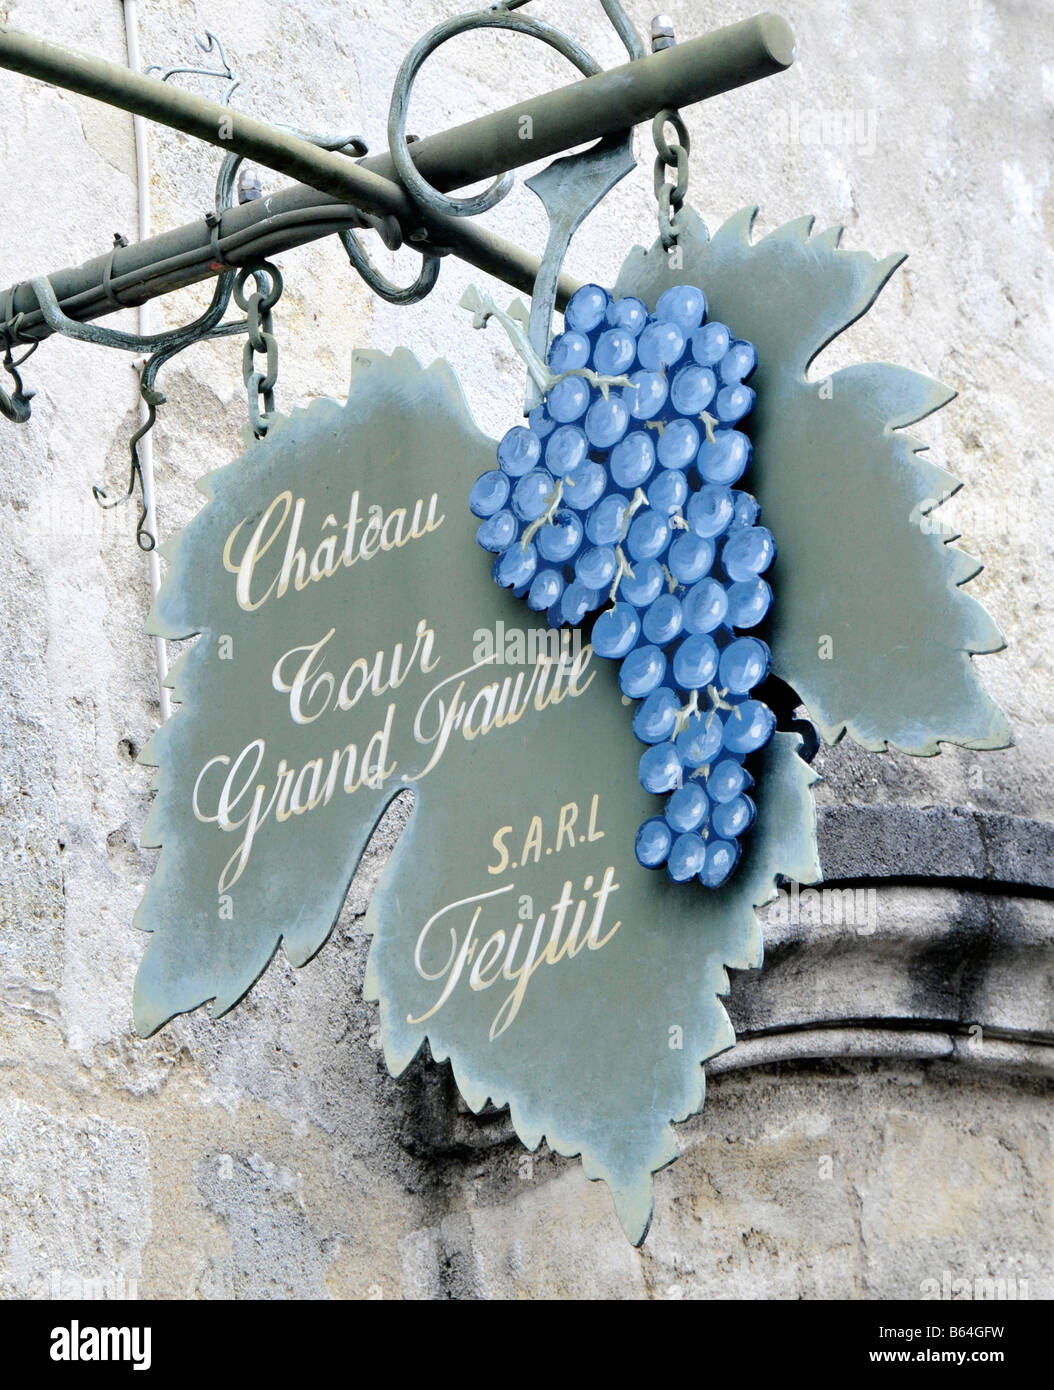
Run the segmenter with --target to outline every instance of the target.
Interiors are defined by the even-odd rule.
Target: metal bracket
[[[547,357],[560,270],[572,236],[588,214],[615,185],[635,167],[631,133],[600,142],[590,149],[554,162],[525,182],[541,201],[547,212],[550,228],[532,297],[528,334],[531,347],[543,360]],[[530,411],[541,399],[540,387],[529,376],[524,413]]]

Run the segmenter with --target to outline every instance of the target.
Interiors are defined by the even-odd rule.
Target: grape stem
[[[688,702],[680,710],[675,719],[674,733],[675,737],[685,730],[692,716],[699,713],[698,690],[691,690]]]
[[[613,607],[614,605],[619,584],[624,575],[635,579],[635,574],[628,561],[622,549],[621,544],[617,544],[616,549],[617,568],[608,597]]]
[[[704,425],[707,443],[713,445],[715,441],[714,427],[720,422],[716,418],[704,410],[699,417]]]
[[[557,479],[554,487],[546,499],[547,506],[545,511],[523,531],[522,546],[524,552],[533,538],[542,527],[552,521],[559,507],[563,494],[563,479]]]
[[[624,575],[635,578],[635,574],[622,550],[621,541],[626,538],[632,518],[636,511],[647,504],[647,496],[639,486],[624,513],[620,541],[616,545],[616,556],[618,564],[609,595],[610,601],[614,606],[618,585]]]
[[[711,699],[713,710],[732,711],[737,718],[743,719],[740,704],[728,703],[725,699],[729,692],[726,687],[718,691],[715,685],[707,686],[707,692]]]
[[[628,375],[612,376],[600,374],[587,367],[575,368],[555,374],[536,352],[529,342],[526,328],[520,317],[524,307],[517,300],[507,312],[500,309],[491,295],[480,290],[478,286],[469,285],[459,304],[473,313],[473,327],[485,328],[490,318],[496,319],[505,330],[514,349],[526,364],[529,373],[543,395],[547,395],[555,384],[566,377],[574,375],[581,376],[598,389],[606,401],[611,386],[633,386]]]
[[[622,530],[620,539],[625,539],[628,533],[633,516],[641,507],[648,505],[648,499],[642,488],[637,487],[631,501],[624,514]]]

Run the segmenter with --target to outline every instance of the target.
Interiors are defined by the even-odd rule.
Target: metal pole
[[[467,220],[424,214],[394,179],[394,164],[386,153],[357,163],[212,101],[110,63],[83,55],[0,26],[0,66],[102,101],[192,135],[229,152],[234,151],[305,183],[224,214],[220,242],[225,258],[237,259],[237,247],[251,244],[256,255],[265,239],[269,255],[354,223],[356,211],[396,217],[408,239],[443,248],[529,294],[539,259]],[[446,191],[549,156],[649,118],[667,106],[684,106],[786,69],[794,60],[794,38],[783,19],[766,13],[415,143],[413,160],[431,184]],[[111,287],[127,306],[216,274],[213,234],[201,221],[118,251],[110,265]],[[49,276],[65,312],[84,321],[114,311],[102,288],[108,255]],[[29,285],[16,288],[10,312],[24,312],[24,332],[37,339],[48,336]],[[576,283],[564,276],[558,302],[565,303]],[[529,117],[532,139],[522,139],[523,117]]]

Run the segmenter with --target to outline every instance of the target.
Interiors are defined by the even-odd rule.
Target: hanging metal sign
[[[240,155],[225,160],[207,238],[220,279],[211,310],[187,329],[145,340],[79,324],[47,276],[9,292],[2,324],[15,390],[0,406],[15,421],[29,413],[12,346],[53,331],[152,354],[143,385],[153,421],[156,370],[178,350],[205,335],[241,331],[254,443],[202,484],[208,505],[164,552],[172,563],[149,624],[161,638],[198,638],[172,675],[178,712],[159,729],[142,758],[160,769],[144,842],[162,851],[137,921],[151,935],[135,988],[135,1024],[144,1034],[207,1002],[221,1016],[241,999],[280,948],[302,966],[329,937],[370,836],[395,796],[412,792],[415,806],[368,909],[367,997],[379,1003],[384,1057],[397,1075],[428,1045],[473,1109],[506,1104],[522,1142],[581,1157],[586,1174],[609,1184],[626,1236],[639,1244],[652,1216],[652,1174],[677,1157],[673,1125],[702,1108],[705,1062],[735,1042],[722,1002],[730,970],[761,965],[757,912],[784,879],[819,881],[810,761],[818,737],[930,756],[946,741],[977,749],[1005,747],[1010,728],[977,681],[970,657],[1003,645],[995,625],[961,587],[980,568],[922,521],[956,486],[902,429],[944,405],[953,394],[932,380],[887,364],[856,365],[814,382],[806,374],[817,353],[868,309],[901,260],[840,250],[838,228],[815,236],[806,218],[752,241],[749,209],[709,237],[687,204],[688,130],[651,92],[660,239],[631,251],[614,288],[566,286],[559,271],[569,240],[590,209],[635,166],[629,140],[608,106],[612,93],[586,51],[548,26],[508,14],[513,5],[440,25],[411,50],[396,85],[388,127],[399,184],[331,157],[360,147],[348,137],[269,138],[276,166],[351,188],[366,207],[340,230],[350,257],[377,292],[398,303],[427,294],[449,246],[520,283],[527,261],[457,223],[507,192],[506,178],[470,201],[440,191],[468,181],[454,145],[409,156],[403,124],[413,76],[435,47],[466,28],[501,26],[544,40],[584,71],[599,144],[529,179],[550,220],[529,314],[473,287],[463,301],[479,328],[498,320],[528,364],[527,416],[496,443],[475,426],[451,365],[359,351],[348,397],[282,415],[275,407],[277,270],[254,252],[233,275],[234,234],[224,229]],[[426,257],[418,280],[405,292],[377,276],[351,231],[409,205]],[[726,86],[789,63],[786,29],[771,17],[721,31],[709,50]],[[635,61],[644,51],[617,4],[603,5]],[[50,71],[39,45],[14,44],[27,71]],[[208,133],[207,114],[184,102],[182,128]],[[153,110],[154,90],[134,84],[129,109]],[[106,260],[102,287],[115,299],[117,247]],[[550,342],[555,303],[566,302],[564,331]],[[232,292],[246,320],[220,324]],[[268,143],[242,123],[245,150]],[[657,25],[655,48],[670,48],[669,26]]]
[[[675,884],[635,862],[635,834],[655,801],[639,784],[627,710],[611,668],[494,586],[464,498],[494,456],[494,444],[473,425],[450,367],[395,355],[358,354],[348,403],[321,402],[282,421],[239,460],[206,480],[210,502],[179,538],[151,629],[172,638],[201,633],[176,673],[177,714],[159,730],[144,757],[162,767],[145,841],[163,849],[138,921],[153,934],[136,985],[136,1024],[144,1033],[211,999],[218,1015],[242,998],[282,942],[289,959],[303,965],[327,939],[369,836],[393,795],[410,788],[417,804],[369,908],[368,994],[379,1001],[386,1059],[399,1074],[427,1040],[436,1059],[448,1058],[470,1105],[508,1104],[523,1141],[582,1156],[588,1175],[609,1181],[628,1235],[641,1240],[651,1212],[651,1173],[676,1155],[670,1124],[701,1107],[704,1061],[734,1040],[716,995],[726,988],[725,965],[757,965],[761,946],[751,907],[771,895],[777,873],[810,882],[817,876],[809,772],[792,733],[778,735],[765,756],[763,804],[742,871],[722,895]]]

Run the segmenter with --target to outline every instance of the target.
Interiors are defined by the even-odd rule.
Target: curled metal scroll
[[[428,294],[437,282],[441,257],[435,250],[421,251],[422,264],[416,279],[406,287],[396,285],[374,266],[354,229],[339,229],[337,234],[353,267],[373,292],[390,303],[404,306],[418,302]],[[319,135],[289,127],[285,128],[325,150],[362,154],[367,152],[365,141],[358,137]],[[398,250],[402,243],[402,231],[394,217],[381,219],[376,229],[389,250]]]
[[[3,367],[13,380],[14,390],[10,394],[0,385],[0,413],[13,422],[22,424],[28,422],[31,415],[30,403],[35,394],[35,391],[25,389],[19,369],[39,344],[33,342],[17,361],[13,356],[10,344],[6,347],[3,360]],[[17,319],[14,330],[17,336]]]
[[[482,193],[467,198],[452,198],[433,187],[417,170],[409,154],[405,133],[406,115],[414,81],[421,67],[430,54],[453,36],[476,29],[501,28],[523,33],[546,43],[571,61],[588,77],[601,71],[600,66],[584,48],[568,36],[546,23],[511,14],[505,8],[490,12],[477,12],[458,16],[434,28],[422,37],[407,54],[396,77],[387,124],[389,150],[400,179],[414,200],[425,210],[447,216],[475,216],[495,206],[512,189],[514,178],[510,171],[501,175]]]

